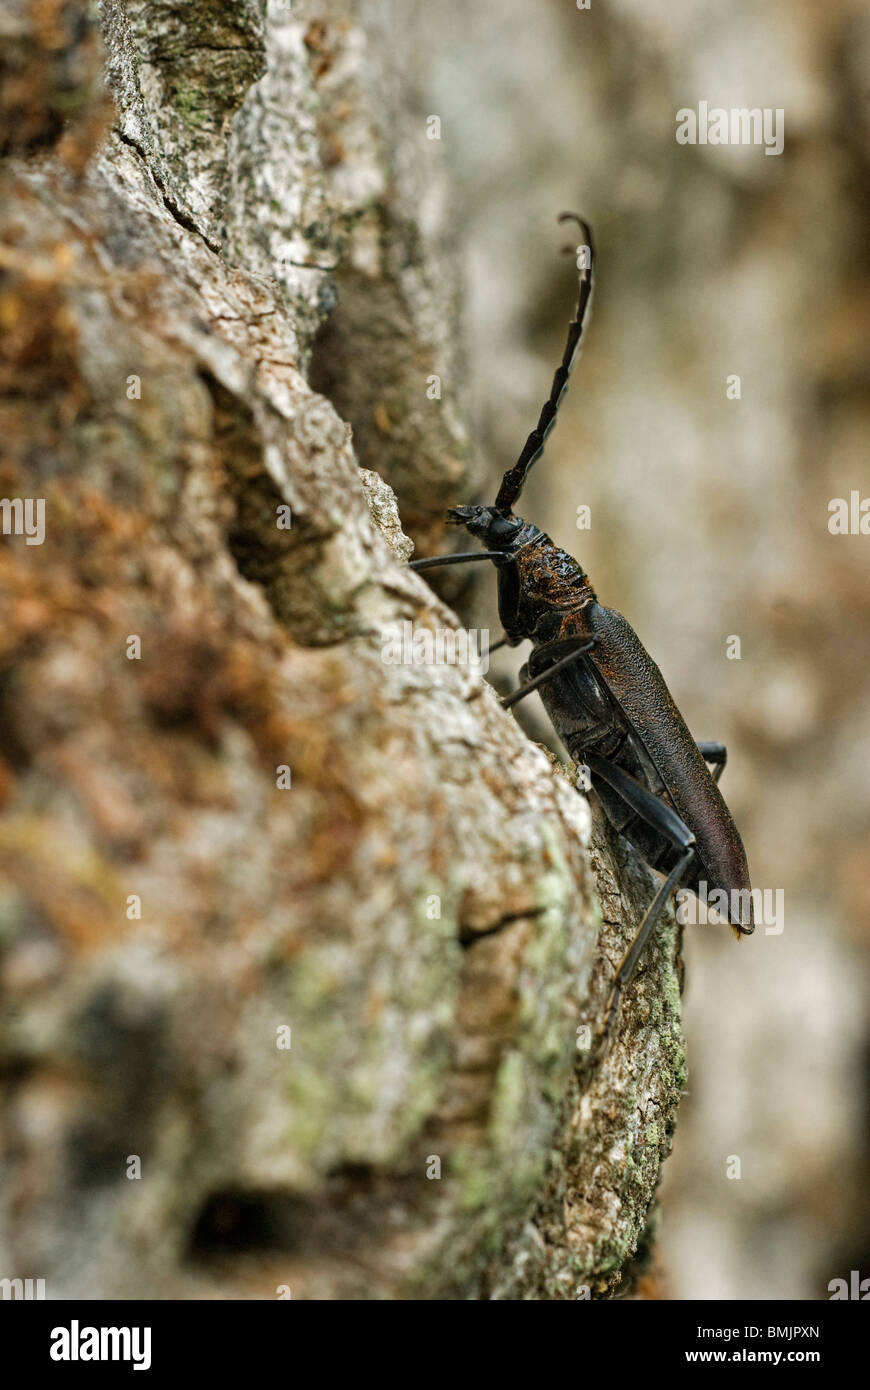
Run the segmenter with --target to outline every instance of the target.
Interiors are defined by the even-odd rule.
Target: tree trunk
[[[416,55],[406,6],[340,3],[103,0],[100,37],[85,3],[6,4],[0,250],[2,496],[45,501],[45,540],[11,531],[0,540],[0,942],[4,980],[1,1273],[46,1278],[49,1298],[579,1298],[622,1288],[649,1242],[651,1206],[685,1080],[674,917],[662,925],[600,1067],[584,1066],[613,970],[651,894],[651,875],[595,817],[563,768],[527,739],[475,667],[388,661],[391,632],[456,630],[458,618],[405,563],[413,540],[428,550],[443,544],[443,508],[475,494],[461,412],[459,333],[445,181],[414,94]]]

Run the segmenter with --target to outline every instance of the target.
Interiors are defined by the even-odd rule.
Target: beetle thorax
[[[530,624],[538,622],[547,615],[578,609],[596,598],[588,577],[578,562],[566,552],[556,547],[547,534],[541,533],[515,556],[519,573],[521,601],[525,617]]]

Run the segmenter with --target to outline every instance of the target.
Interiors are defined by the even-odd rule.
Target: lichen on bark
[[[385,27],[372,6],[241,5],[103,2],[101,27],[113,114],[91,74],[91,103],[5,157],[0,175],[1,492],[46,500],[45,545],[7,534],[0,547],[0,945],[3,974],[3,1269],[47,1276],[50,1297],[276,1297],[480,1297],[568,1298],[614,1291],[642,1239],[684,1078],[673,920],[662,927],[605,1063],[590,1075],[577,1031],[600,1015],[610,972],[649,897],[650,876],[590,813],[565,771],[525,737],[475,668],[384,662],[383,633],[398,624],[453,631],[459,620],[404,563],[410,551],[390,477],[423,536],[468,483],[460,411],[425,397],[426,377],[456,361],[456,300],[435,215],[423,225],[402,140],[414,123],[407,20]],[[378,353],[389,321],[386,396],[375,401],[360,372],[331,400],[310,386],[308,368]],[[32,101],[44,100],[48,7],[19,8],[15,103],[33,71]],[[100,56],[88,5],[70,41]],[[316,349],[339,287],[348,297]]]

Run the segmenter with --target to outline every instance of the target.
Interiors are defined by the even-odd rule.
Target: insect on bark
[[[605,1045],[622,994],[630,982],[648,940],[677,887],[726,891],[731,908],[728,918],[738,937],[754,930],[749,874],[742,841],[717,784],[726,763],[725,745],[694,741],[657,667],[624,616],[602,606],[583,568],[536,526],[513,513],[530,469],[541,455],[580,352],[593,292],[595,255],[590,227],[576,214],[563,213],[559,221],[576,221],[584,239],[578,251],[579,300],[549,395],[516,463],[505,473],[493,506],[460,506],[448,512],[448,521],[463,526],[484,544],[485,550],[412,561],[413,570],[487,559],[497,571],[499,612],[506,636],[494,646],[532,641],[520,688],[501,702],[507,709],[537,689],[554,728],[573,760],[588,767],[595,791],[610,822],[664,878],[616,972],[598,1035],[598,1055]]]

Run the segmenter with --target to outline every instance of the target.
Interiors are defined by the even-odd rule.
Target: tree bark
[[[402,6],[161,0],[103,0],[100,35],[84,2],[6,5],[0,258],[2,496],[45,500],[45,543],[8,533],[0,542],[0,943],[4,987],[1,1272],[47,1278],[49,1298],[575,1298],[623,1290],[650,1240],[652,1202],[685,1080],[675,922],[665,922],[626,1001],[608,1057],[590,1072],[582,1028],[599,1020],[611,975],[651,894],[651,875],[591,811],[563,768],[525,736],[475,668],[384,662],[383,635],[397,625],[454,631],[459,619],[405,563],[412,545],[441,546],[443,508],[474,494],[462,413],[458,318],[445,179],[414,95],[413,14]]]

